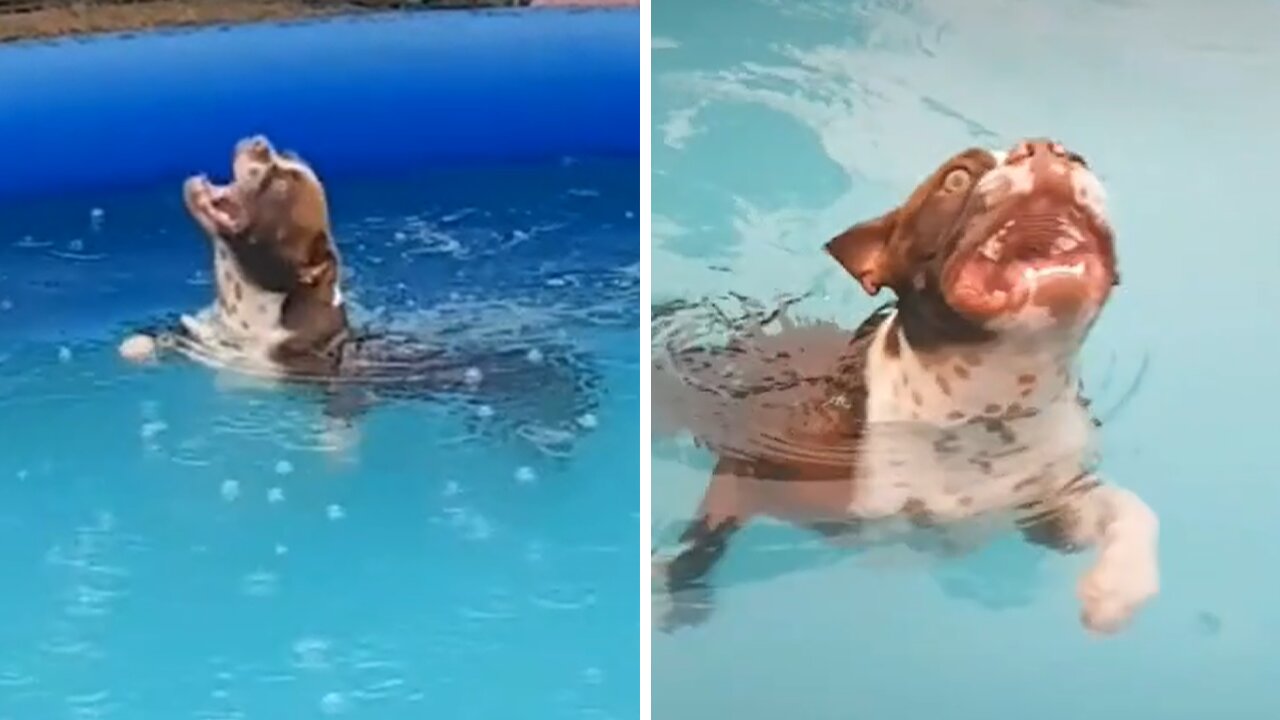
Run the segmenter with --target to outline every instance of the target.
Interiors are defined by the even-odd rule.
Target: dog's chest
[[[286,296],[281,293],[268,292],[249,281],[235,257],[226,246],[224,240],[215,240],[214,264],[217,298],[215,314],[220,333],[229,338],[258,341],[269,343],[276,341],[285,331],[281,322],[283,305]]]
[[[930,366],[917,360],[905,347],[896,355],[885,354],[882,336],[870,346],[866,372],[867,392],[866,423],[855,472],[855,491],[850,513],[866,518],[883,518],[904,514],[942,523],[1010,509],[1044,496],[1076,476],[1089,458],[1092,422],[1076,398],[1071,372],[1051,363],[994,354]],[[886,323],[879,333],[897,332],[893,323]]]

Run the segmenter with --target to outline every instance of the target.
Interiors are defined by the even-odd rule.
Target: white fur
[[[984,348],[978,365],[963,364],[964,379],[954,374],[961,358],[921,358],[899,337],[897,357],[884,352],[890,333],[900,332],[893,321],[883,322],[870,348],[865,378],[868,391],[866,432],[853,478],[855,493],[848,512],[854,517],[901,525],[908,500],[922,506],[936,522],[954,523],[1002,514],[1016,519],[1019,507],[1035,503],[1039,509],[1066,511],[1075,521],[1067,538],[1077,544],[1098,546],[1097,561],[1079,582],[1083,624],[1098,632],[1116,632],[1147,601],[1158,593],[1158,522],[1154,513],[1132,492],[1104,485],[1081,492],[1067,491],[1068,486],[1095,465],[1092,420],[1077,398],[1077,380],[1063,349],[1075,346],[1064,342],[1056,350],[1010,342]],[[1011,442],[985,425],[954,417],[994,416],[992,405],[1007,414],[1002,429],[1017,438]],[[1035,376],[1029,392],[1019,376]],[[938,451],[938,441],[949,439],[946,453]],[[940,375],[947,380],[949,393],[937,382]],[[983,468],[970,461],[985,454]],[[1006,413],[1014,402],[1020,412]],[[1001,454],[1017,447],[1017,454]]]
[[[958,378],[953,370],[959,359],[931,369],[899,339],[900,355],[893,359],[884,352],[887,334],[898,331],[896,323],[884,322],[871,346],[866,373],[868,393],[866,436],[855,473],[859,491],[850,512],[859,517],[886,517],[900,512],[907,500],[917,500],[942,521],[958,521],[994,511],[1009,510],[1077,477],[1091,452],[1091,420],[1077,401],[1073,376],[1060,373],[1064,363],[1053,354],[1010,346],[984,350],[981,366],[963,366],[967,379]],[[988,405],[997,404],[1003,408],[1014,402],[1037,413],[1032,417],[1005,420],[1005,425],[1018,439],[1012,446],[982,424],[968,419],[983,416]],[[1031,395],[1022,398],[1015,378],[1025,374],[1039,378]],[[969,462],[983,452],[992,456],[990,473]],[[934,445],[950,436],[951,453],[939,454]],[[941,375],[952,393],[944,393],[936,378]],[[1040,479],[1019,489],[1014,486],[1035,476]],[[1006,454],[1011,448],[1027,448],[1016,454]],[[958,411],[965,419],[948,417]],[[959,504],[967,496],[969,505]]]

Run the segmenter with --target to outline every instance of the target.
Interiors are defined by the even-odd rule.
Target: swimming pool
[[[1088,558],[1055,556],[1006,536],[970,556],[941,560],[913,554],[859,554],[833,549],[796,529],[764,525],[745,532],[716,573],[717,611],[703,626],[653,636],[654,715],[668,719],[705,716],[838,718],[999,717],[1029,712],[1040,718],[1111,717],[1135,718],[1271,717],[1280,700],[1269,670],[1278,660],[1269,637],[1280,629],[1280,582],[1265,570],[1280,494],[1264,401],[1280,389],[1269,358],[1277,337],[1260,310],[1278,300],[1271,277],[1280,249],[1250,210],[1269,203],[1268,157],[1280,104],[1256,92],[1280,67],[1272,38],[1280,9],[1270,2],[1234,3],[1230,10],[1138,2],[1045,3],[992,0],[966,4],[758,0],[754,2],[654,3],[653,302],[713,296],[736,308],[729,292],[771,303],[779,295],[805,295],[803,313],[851,327],[875,307],[820,250],[837,231],[887,209],[948,155],[973,144],[1006,147],[1019,136],[1052,135],[1084,153],[1109,188],[1124,282],[1085,349],[1084,377],[1103,417],[1103,472],[1141,494],[1161,516],[1162,591],[1127,632],[1109,639],[1092,638],[1077,623],[1073,584]],[[653,533],[660,546],[706,487],[711,458],[666,437],[654,437]]]
[[[638,476],[616,460],[638,455],[638,208],[636,12],[397,16],[12,48],[0,50],[0,86],[30,102],[0,115],[0,127],[28,140],[6,152],[15,162],[0,186],[0,571],[0,718],[634,717],[638,706]],[[528,429],[543,417],[515,397],[382,405],[358,422],[358,435],[332,433],[306,397],[249,386],[177,360],[150,369],[125,365],[115,353],[121,335],[142,323],[209,303],[209,247],[182,208],[179,183],[190,172],[225,173],[231,137],[259,131],[304,155],[326,181],[335,233],[349,274],[343,286],[359,318],[386,320],[438,339],[573,346],[593,390],[589,407],[574,409],[571,449]],[[95,88],[91,59],[150,82],[88,97],[79,125],[49,88]],[[245,89],[253,103],[232,104],[237,89],[272,52],[295,58],[292,76]],[[499,102],[529,101],[525,139],[510,116],[461,117]],[[183,77],[216,57],[220,75],[188,91]],[[353,104],[303,123],[335,88]],[[587,126],[573,138],[557,129],[560,110],[576,114]],[[35,86],[15,72],[42,65],[55,84]],[[566,51],[597,60],[584,70],[562,58]],[[101,126],[139,118],[147,128]]]

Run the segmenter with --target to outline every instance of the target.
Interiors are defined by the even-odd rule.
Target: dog
[[[919,528],[943,528],[992,519],[1010,521],[1029,542],[1070,553],[1096,546],[1096,560],[1077,585],[1083,626],[1098,633],[1118,632],[1159,589],[1157,515],[1134,493],[1103,482],[1096,472],[1095,425],[1078,380],[1076,356],[1120,278],[1103,187],[1083,157],[1048,139],[1029,139],[1006,151],[970,148],[946,160],[896,208],[845,230],[826,244],[824,249],[869,296],[888,288],[896,297],[851,332],[829,324],[790,325],[780,333],[739,335],[723,348],[694,347],[675,352],[665,375],[672,411],[718,459],[695,519],[684,529],[674,555],[655,565],[655,580],[672,598],[692,592],[702,605],[677,607],[666,620],[669,629],[702,621],[712,610],[709,576],[735,534],[754,518],[769,517],[800,525],[834,540],[856,543]],[[728,398],[709,403],[708,392]]]
[[[204,364],[321,391],[327,416],[350,422],[381,400],[491,395],[518,415],[507,420],[541,425],[535,436],[545,449],[571,442],[585,424],[579,420],[596,408],[600,387],[592,365],[569,345],[544,342],[454,342],[352,326],[342,287],[342,262],[331,228],[325,187],[311,166],[294,153],[279,152],[264,135],[239,140],[232,153],[232,180],[226,185],[213,184],[204,174],[188,178],[183,185],[184,207],[211,244],[216,297],[214,303],[196,314],[182,314],[176,323],[167,320],[123,342],[120,353],[131,360],[152,360],[159,350],[171,349]]]

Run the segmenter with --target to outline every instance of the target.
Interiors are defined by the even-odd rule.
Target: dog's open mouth
[[[1018,214],[1006,219],[982,240],[964,250],[948,269],[945,285],[950,306],[964,315],[985,320],[1018,312],[1030,303],[1047,307],[1056,315],[1075,312],[1101,302],[1111,285],[1110,270],[1104,261],[1099,230],[1080,209],[1069,207],[1037,213]]]
[[[203,215],[221,231],[231,233],[239,232],[247,222],[247,213],[233,185],[214,185],[206,177],[200,176],[191,180],[191,192],[194,200],[195,210]]]

